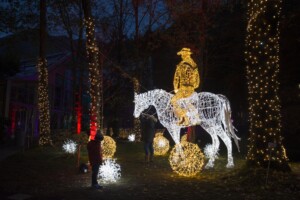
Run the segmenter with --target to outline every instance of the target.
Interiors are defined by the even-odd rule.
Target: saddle
[[[195,92],[193,92],[190,96],[186,98],[182,98],[178,100],[178,103],[182,109],[186,110],[186,115],[188,118],[189,124],[185,124],[186,126],[190,126],[200,124],[200,119],[197,108],[198,102],[198,94]]]

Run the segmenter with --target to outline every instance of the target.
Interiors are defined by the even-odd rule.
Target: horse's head
[[[135,105],[134,114],[133,114],[135,118],[138,118],[142,112],[143,111],[149,107],[149,103],[148,105],[146,98],[145,100],[142,95],[139,95],[135,93],[134,96],[134,101]]]

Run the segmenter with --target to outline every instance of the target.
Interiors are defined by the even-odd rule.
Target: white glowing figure
[[[135,134],[131,134],[128,136],[128,140],[131,142],[135,141]]]
[[[119,178],[120,180],[121,174],[121,169],[120,165],[115,162],[115,159],[112,159],[108,158],[110,159],[106,159],[102,165],[100,166],[98,176],[99,177],[105,182],[116,182]]]
[[[63,147],[63,150],[67,153],[68,153],[72,154],[76,152],[76,150],[77,144],[73,141],[68,139],[68,140],[65,141],[62,147]]]
[[[239,150],[238,141],[239,139],[236,135],[231,120],[231,110],[229,102],[225,96],[213,94],[208,92],[194,93],[189,98],[184,98],[179,100],[181,106],[187,111],[187,115],[189,118],[189,124],[185,125],[178,124],[179,120],[174,113],[174,109],[170,101],[173,95],[161,89],[156,89],[145,93],[135,94],[134,100],[135,104],[134,117],[139,117],[142,111],[146,109],[150,106],[155,106],[160,123],[167,129],[176,144],[180,144],[180,129],[189,126],[200,124],[210,135],[212,139],[213,155],[217,154],[220,144],[218,136],[223,140],[227,148],[228,158],[227,167],[229,168],[234,166],[232,154],[232,145],[231,138],[233,138]],[[211,156],[205,168],[210,168],[214,166],[215,156]],[[190,109],[192,104],[195,109]]]

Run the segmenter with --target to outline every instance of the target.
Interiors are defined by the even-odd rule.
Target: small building
[[[38,109],[37,105],[38,97],[37,89],[38,85],[38,77],[36,65],[37,63],[37,59],[21,60],[20,72],[11,77],[7,78],[5,82],[1,84],[2,89],[4,96],[2,99],[1,104],[5,119],[9,119],[8,132],[9,136],[16,139],[18,145],[23,146],[26,144],[37,140],[39,135],[39,126]],[[72,75],[70,67],[71,54],[67,52],[63,52],[50,55],[47,56],[47,61],[49,84],[49,97],[51,121],[51,130],[60,129],[67,129],[71,127],[73,110]]]

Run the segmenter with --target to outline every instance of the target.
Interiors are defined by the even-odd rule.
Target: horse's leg
[[[211,136],[212,140],[212,144],[213,152],[212,156],[210,157],[208,162],[205,167],[206,169],[211,168],[215,167],[214,166],[214,162],[216,157],[217,151],[218,153],[220,143],[216,133],[216,130],[214,128],[210,128],[206,130]]]
[[[218,131],[218,134],[219,136],[223,141],[227,148],[228,159],[226,167],[229,168],[235,167],[234,166],[232,152],[232,143],[231,139],[221,127],[220,126],[220,131]]]

